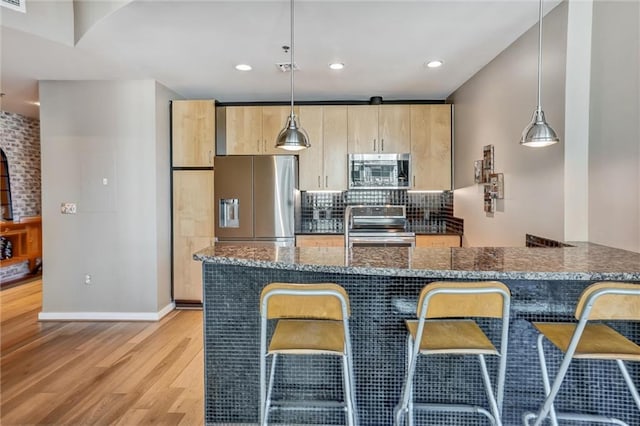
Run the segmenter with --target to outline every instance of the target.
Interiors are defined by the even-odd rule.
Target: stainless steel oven
[[[345,246],[350,247],[356,246],[373,247],[415,247],[415,233],[406,231],[406,207],[395,205],[380,205],[368,206],[360,205],[358,206],[348,206],[345,210]]]

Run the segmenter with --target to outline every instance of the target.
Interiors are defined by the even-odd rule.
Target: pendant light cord
[[[290,18],[291,24],[291,32],[290,36],[291,40],[291,53],[290,57],[291,59],[291,65],[290,63],[291,69],[291,116],[292,120],[295,117],[294,112],[294,0],[291,0],[291,14]]]
[[[537,105],[537,110],[538,112],[542,111],[541,100],[541,83],[542,61],[542,30],[543,14],[543,10],[542,6],[543,0],[540,0],[539,5],[539,38],[538,43],[539,41],[538,52],[538,82]]]

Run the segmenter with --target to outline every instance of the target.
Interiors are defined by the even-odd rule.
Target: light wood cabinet
[[[174,167],[193,167],[212,166],[215,149],[215,136],[216,132],[215,113],[215,100],[178,100],[172,102],[172,163]]]
[[[225,130],[226,131],[225,142],[226,151],[222,154],[233,155],[251,155],[259,153],[262,145],[262,107],[258,106],[248,106],[246,107],[226,107]]]
[[[348,153],[405,153],[410,151],[410,105],[358,105],[348,107]]]
[[[300,190],[329,190],[342,191],[347,189],[347,107],[341,106],[301,106],[300,111],[300,122],[309,135],[311,144],[310,148],[299,152],[299,184]]]
[[[416,247],[461,247],[461,237],[458,235],[416,235]]]
[[[224,141],[218,151],[218,155],[283,155],[292,153],[275,147],[276,139],[279,133],[285,125],[291,110],[290,106],[233,106],[224,108]],[[293,109],[298,115],[298,106]]]
[[[422,190],[451,190],[451,166],[452,158],[451,135],[451,105],[439,104],[441,105],[411,105],[411,133],[412,185],[413,189]]]
[[[378,130],[380,142],[378,152],[383,153],[406,153],[410,152],[410,105],[379,105],[379,117]]]
[[[214,170],[175,170],[173,174],[173,279],[174,299],[178,302],[202,302],[202,263],[192,259],[193,253],[212,244],[214,236]]]
[[[266,107],[262,107],[262,149],[261,154],[266,155],[292,154],[292,152],[275,147],[277,137],[287,122],[287,119],[291,113],[291,106],[268,106]],[[299,108],[295,106],[294,111],[298,116],[299,112]]]
[[[296,235],[296,247],[344,247],[344,239],[343,235]]]

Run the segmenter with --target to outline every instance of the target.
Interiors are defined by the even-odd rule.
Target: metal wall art
[[[494,149],[493,145],[487,145],[483,147],[483,159],[474,161],[474,183],[483,184],[484,188],[484,211],[489,214],[493,214],[496,209],[496,199],[504,199],[504,177],[503,173],[495,173],[494,168]]]

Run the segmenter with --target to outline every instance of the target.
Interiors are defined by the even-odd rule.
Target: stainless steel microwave
[[[349,189],[409,189],[410,185],[411,167],[410,154],[406,153],[400,154],[348,154],[348,163]]]

